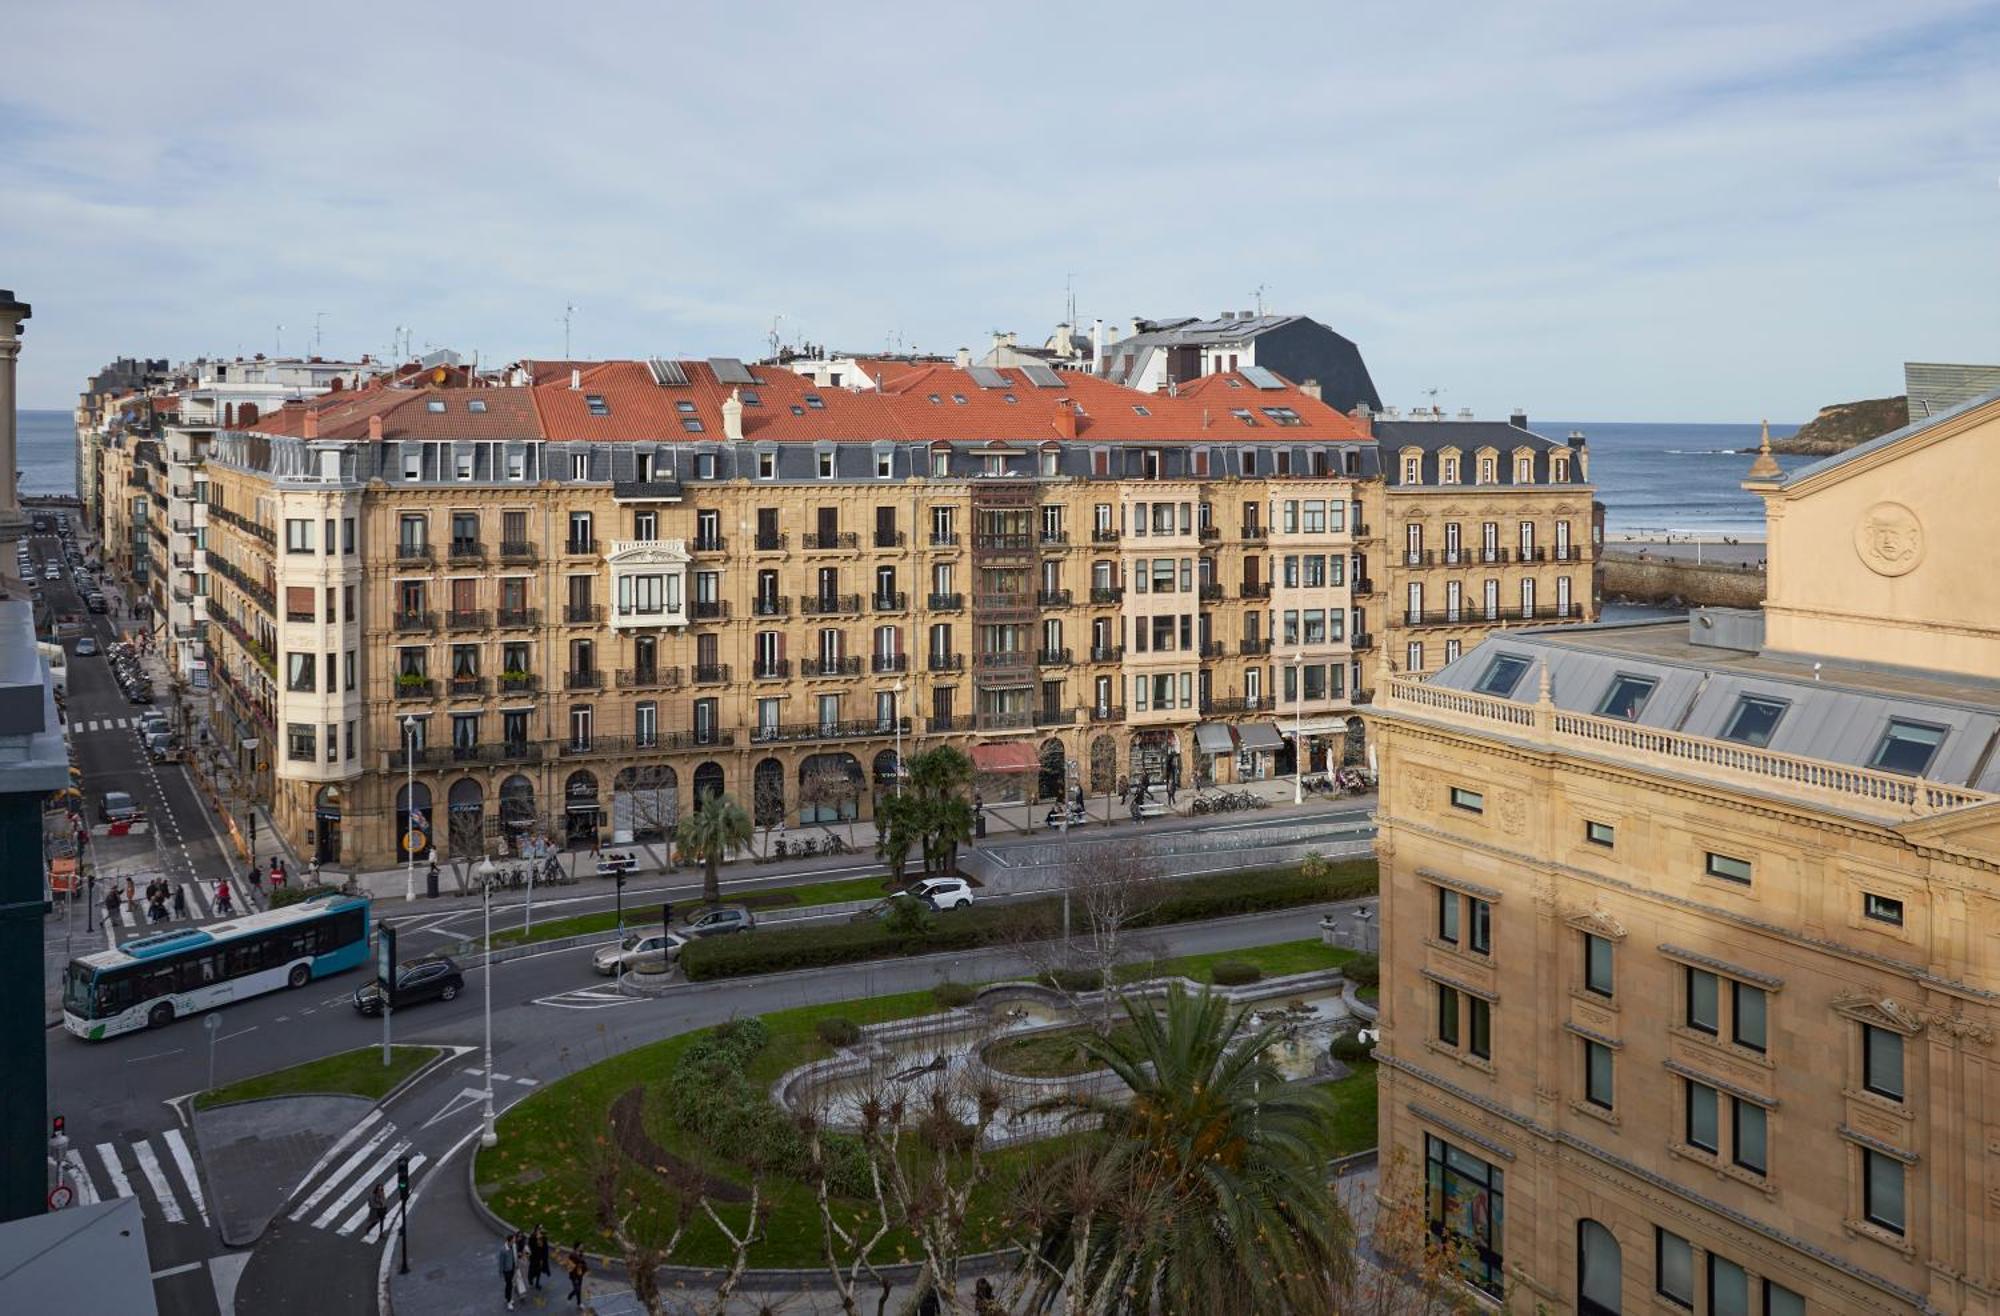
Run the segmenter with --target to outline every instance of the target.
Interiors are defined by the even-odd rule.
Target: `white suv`
[[[911,887],[909,894],[940,911],[970,906],[973,899],[972,890],[968,882],[961,878],[947,877],[922,880]]]

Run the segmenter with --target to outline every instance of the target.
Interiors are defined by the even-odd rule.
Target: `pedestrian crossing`
[[[105,731],[136,730],[142,725],[142,717],[118,717],[84,720],[76,720],[72,722],[72,729],[78,733]]]
[[[413,1183],[428,1160],[378,1108],[372,1111],[334,1143],[300,1182],[288,1220],[370,1243],[379,1237],[377,1226],[371,1219],[370,1189],[379,1184],[392,1201],[396,1195],[396,1167],[398,1159],[407,1155]],[[393,1204],[384,1224],[395,1219]]]
[[[148,1213],[169,1224],[198,1224],[205,1227],[211,1223],[200,1178],[190,1147],[179,1129],[170,1129],[158,1135],[121,1142],[109,1141],[66,1149],[58,1166],[62,1178],[75,1190],[77,1202],[84,1205],[137,1196]]]
[[[218,883],[196,880],[176,883],[187,911],[185,917],[177,913],[170,897],[167,918],[158,920],[149,917],[144,883],[134,884],[138,900],[122,900],[119,906],[117,920],[121,928],[158,930],[185,923],[203,922],[253,911],[263,907],[254,894],[246,894],[240,883],[231,881],[232,907],[228,916],[223,914],[216,899]]]

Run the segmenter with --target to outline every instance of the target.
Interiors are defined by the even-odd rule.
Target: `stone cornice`
[[[1434,982],[1495,1005],[1500,1001],[1499,994],[1493,990],[1471,984],[1461,979],[1437,972],[1428,968],[1419,970],[1422,976]]]
[[[1750,983],[1774,992],[1784,989],[1784,979],[1667,943],[1660,943],[1656,949],[1666,957]]]
[[[1504,893],[1499,890],[1427,868],[1418,868],[1417,876],[1427,881],[1494,904],[1501,902]]]
[[[1742,1087],[1724,1079],[1717,1078],[1703,1071],[1670,1058],[1663,1061],[1663,1067],[1680,1077],[1687,1078],[1758,1106],[1774,1110],[1782,1103],[1777,1099]]]

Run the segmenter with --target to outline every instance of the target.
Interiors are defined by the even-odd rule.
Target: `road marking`
[[[150,1278],[155,1281],[169,1277],[205,1268],[205,1262],[191,1262],[150,1273]]]
[[[154,1193],[162,1216],[169,1222],[179,1224],[185,1221],[178,1202],[148,1141],[140,1140],[129,1144],[132,1152]]]
[[[492,1076],[492,1081],[497,1082],[509,1082],[513,1081],[512,1076],[496,1072]]]
[[[258,1026],[254,1025],[246,1029],[222,1035],[214,1040],[217,1042],[226,1041],[258,1030]]]
[[[348,1236],[367,1219],[371,1204],[363,1202],[336,1232],[341,1236]],[[409,1176],[413,1179],[426,1161],[426,1156],[420,1152],[410,1156],[408,1167]],[[372,1241],[375,1232],[372,1227],[363,1238],[363,1242]],[[385,1223],[394,1214],[393,1209],[385,1219]]]
[[[101,1199],[96,1187],[87,1170],[78,1148],[64,1152],[63,1163],[82,1203],[86,1205],[98,1203]]]
[[[482,1102],[485,1096],[484,1089],[464,1088],[456,1095],[448,1099],[444,1106],[419,1128],[426,1129],[475,1104]]]
[[[166,1057],[184,1052],[185,1048],[175,1048],[171,1050],[131,1058],[126,1061],[127,1064],[137,1063],[153,1059]]]
[[[337,1156],[356,1140],[360,1135],[382,1117],[382,1110],[375,1108],[348,1130],[328,1148],[293,1189],[294,1193],[311,1181]]]
[[[293,1221],[299,1221],[334,1189],[352,1170],[389,1138],[394,1131],[394,1125],[385,1123],[368,1141],[322,1183],[289,1217]]]
[[[210,1223],[198,1174],[191,1155],[179,1129],[168,1128],[162,1136],[189,1189],[191,1200],[204,1225]]]
[[[339,1196],[326,1209],[313,1223],[314,1228],[324,1229],[362,1193],[373,1183],[380,1182],[399,1157],[408,1153],[412,1144],[407,1140],[400,1140],[384,1153]]]
[[[518,1084],[531,1087],[538,1085],[538,1080],[531,1077],[522,1077],[512,1080]]]

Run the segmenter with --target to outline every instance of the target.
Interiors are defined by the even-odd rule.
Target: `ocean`
[[[1708,535],[1761,536],[1763,528],[1761,501],[1738,488],[1752,458],[1736,449],[1755,448],[1760,430],[1756,424],[1684,424],[1530,421],[1536,432],[1557,438],[1579,429],[1589,438],[1591,474],[1605,507],[1608,534],[1694,530]],[[75,435],[70,411],[19,411],[19,463],[22,493],[74,493]],[[1780,465],[1788,471],[1815,459],[1780,456]],[[1773,426],[1774,438],[1792,434],[1797,426]]]
[[[1635,535],[1687,530],[1705,535],[1762,538],[1764,530],[1762,501],[1739,487],[1753,458],[1743,450],[1756,448],[1760,434],[1759,424],[1699,424],[1538,421],[1531,418],[1530,426],[1535,432],[1558,439],[1577,429],[1588,438],[1591,478],[1606,509],[1606,535]],[[1789,472],[1818,458],[1778,455],[1779,466]],[[1797,425],[1772,425],[1773,439],[1791,435]]]

